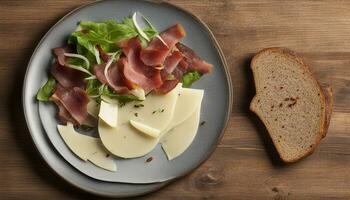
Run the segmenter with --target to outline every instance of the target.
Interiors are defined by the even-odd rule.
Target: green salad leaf
[[[72,65],[81,66],[86,69],[88,69],[88,67],[85,62],[85,61],[79,58],[69,57],[71,58],[67,58],[67,62],[66,60],[67,63]]]
[[[113,99],[115,99],[119,101],[119,103],[123,104],[133,101],[138,100],[138,98],[136,96],[128,94],[117,94],[112,91],[108,86],[106,86],[103,88],[102,95],[103,95]]]
[[[40,88],[38,92],[36,97],[38,101],[49,101],[49,99],[52,95],[55,87],[56,85],[56,81],[53,77],[49,77],[48,81],[45,84],[45,85]]]
[[[89,60],[91,67],[94,64],[96,64],[96,58],[94,53],[92,53],[83,46],[79,44],[76,44],[77,53],[81,55],[83,55]]]
[[[124,18],[122,22],[118,22],[114,20],[107,20],[102,22],[82,21],[79,24],[80,30],[74,32],[70,35],[68,39],[68,43],[76,45],[78,53],[88,58],[91,63],[97,63],[96,57],[99,55],[96,55],[96,45],[99,45],[105,52],[109,53],[117,51],[119,48],[116,44],[116,42],[138,36],[137,30],[131,18]],[[144,29],[144,31],[149,38],[152,38],[158,35],[158,31],[152,26],[151,26]],[[147,46],[147,41],[140,37],[141,42],[143,46]]]
[[[137,100],[139,99],[136,96],[128,94],[118,94],[114,92],[113,91],[111,88],[106,85],[102,84],[102,83],[95,79],[91,79],[93,80],[88,80],[86,91],[89,96],[96,99],[99,103],[101,96],[104,96],[109,97],[109,98],[118,100],[121,104],[125,104],[125,103]]]
[[[126,39],[137,36],[137,32],[130,18],[126,18],[120,23],[113,20],[109,20],[101,22],[83,21],[79,23],[80,28],[81,30],[76,31],[71,34],[68,40],[68,43],[77,45],[78,53],[85,56],[90,60],[93,56],[96,64],[96,45],[98,45],[106,52],[114,52],[120,48],[116,44],[116,42],[121,40]]]
[[[101,96],[104,85],[99,81],[96,79],[90,79],[92,80],[88,80],[86,89],[86,93],[90,96],[96,98],[100,97]]]
[[[181,81],[183,85],[183,87],[189,87],[196,81],[200,79],[201,75],[198,71],[191,71],[193,72],[188,72],[185,74],[183,76]]]

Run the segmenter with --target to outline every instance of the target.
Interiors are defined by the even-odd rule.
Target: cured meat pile
[[[158,35],[149,42],[147,47],[142,48],[141,41],[138,36],[129,39],[116,42],[115,45],[120,48],[122,52],[119,58],[114,61],[111,55],[104,51],[97,44],[96,48],[98,49],[100,58],[105,63],[93,65],[91,72],[102,84],[108,85],[116,94],[129,94],[131,90],[141,88],[147,93],[153,91],[157,92],[161,94],[165,94],[172,90],[181,80],[182,76],[188,72],[196,71],[202,74],[209,73],[212,69],[212,65],[200,59],[194,51],[180,42],[185,35],[185,30],[180,24],[176,24]],[[57,58],[57,62],[51,67],[51,73],[57,82],[55,89],[51,98],[59,108],[58,116],[63,123],[70,122],[77,125],[81,125],[88,115],[87,110],[87,105],[89,101],[89,97],[85,90],[87,85],[86,76],[84,72],[71,68],[67,67],[67,58],[65,54],[73,51],[66,48],[54,48],[54,52]],[[111,62],[107,70],[105,70],[108,62]]]

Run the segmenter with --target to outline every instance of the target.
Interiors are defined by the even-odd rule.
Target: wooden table
[[[225,0],[216,1],[208,0],[176,0],[170,1],[191,11],[205,21],[213,31],[222,47],[230,67],[233,82],[234,102],[231,119],[224,137],[216,151],[205,164],[188,176],[167,186],[160,191],[143,197],[143,199],[313,199],[350,199],[350,11],[350,1],[340,0],[317,1],[239,0],[235,1]],[[57,20],[74,8],[87,2],[83,0],[74,1],[70,0],[52,1],[40,0],[24,1],[0,0],[0,7],[0,136],[0,199],[67,199],[92,198],[91,195],[79,191],[66,183],[48,168],[33,147],[22,112],[21,93],[22,82],[27,63],[38,41]],[[332,84],[334,91],[335,106],[328,135],[321,143],[314,154],[298,163],[286,166],[279,162],[264,128],[257,118],[247,109],[254,92],[249,65],[252,55],[263,47],[282,46],[290,48],[300,53],[312,67],[320,82]]]

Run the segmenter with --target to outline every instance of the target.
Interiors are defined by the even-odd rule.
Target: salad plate
[[[231,81],[224,57],[220,48],[209,28],[195,16],[185,10],[168,3],[157,1],[118,0],[116,1],[100,1],[85,5],[69,13],[50,29],[37,46],[28,65],[23,88],[23,103],[27,124],[34,142],[39,152],[50,167],[66,180],[81,189],[101,195],[114,196],[126,196],[137,195],[158,189],[165,184],[190,172],[206,160],[216,147],[223,133],[231,111],[232,99]],[[202,125],[198,128],[198,133],[189,147],[181,156],[169,161],[159,144],[151,152],[144,156],[132,159],[124,159],[114,158],[119,170],[113,172],[99,168],[88,162],[84,162],[72,153],[66,145],[57,130],[57,123],[54,106],[46,103],[38,103],[35,99],[38,89],[47,81],[50,67],[54,59],[52,49],[66,44],[68,36],[75,31],[80,21],[90,21],[99,22],[107,20],[121,20],[137,12],[142,13],[154,26],[157,30],[161,31],[177,23],[181,24],[187,32],[186,36],[181,42],[193,49],[199,56],[214,65],[212,72],[193,84],[192,88],[204,89],[204,94],[200,118]],[[149,157],[153,158],[152,162],[146,162]]]

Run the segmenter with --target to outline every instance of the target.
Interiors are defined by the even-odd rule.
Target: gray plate
[[[23,94],[23,102],[27,123],[33,139],[41,155],[56,172],[71,183],[85,190],[103,195],[118,196],[144,193],[159,188],[167,181],[184,175],[200,165],[206,159],[215,148],[222,135],[230,113],[232,102],[232,94],[229,75],[223,55],[210,30],[197,18],[188,12],[168,3],[130,0],[119,0],[117,1],[103,1],[92,3],[75,10],[64,17],[46,34],[37,47],[29,63],[24,83]],[[120,19],[131,14],[138,11],[147,16],[157,29],[162,30],[177,22],[181,23],[187,31],[187,37],[182,41],[192,48],[202,57],[215,66],[213,73],[202,78],[194,87],[205,89],[205,96],[203,101],[201,118],[207,122],[199,131],[193,143],[185,153],[174,160],[169,162],[159,146],[149,154],[156,158],[146,166],[143,158],[128,160],[117,160],[118,171],[114,173],[102,170],[89,163],[82,162],[70,152],[57,133],[53,110],[50,106],[41,104],[38,110],[38,104],[35,100],[35,95],[39,87],[46,81],[49,67],[53,58],[51,52],[52,48],[63,45],[68,35],[76,28],[77,22],[84,20],[100,21],[107,19]],[[62,157],[78,170],[75,170],[53,151],[45,132]],[[157,184],[137,185],[110,183],[96,180],[101,180],[113,182],[138,183],[149,183],[164,182]],[[82,175],[85,174],[94,179]],[[143,173],[138,173],[141,169]]]

